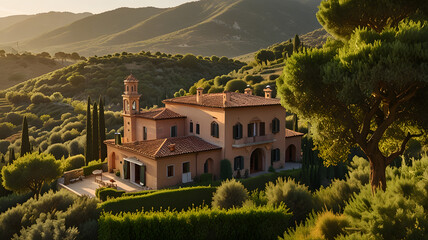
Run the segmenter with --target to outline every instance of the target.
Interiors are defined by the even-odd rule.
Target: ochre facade
[[[280,105],[279,99],[271,98],[271,92],[269,88],[265,89],[265,97],[254,96],[248,87],[244,93],[227,93],[203,94],[202,89],[198,89],[196,95],[164,100],[165,107],[148,111],[139,111],[138,81],[131,74],[125,81],[125,91],[123,95],[123,101],[124,135],[120,144],[110,140],[106,141],[108,152],[108,165],[110,171],[120,171],[120,176],[136,183],[152,189],[158,189],[192,181],[194,177],[206,173],[210,173],[218,179],[220,172],[220,161],[225,158],[231,162],[234,176],[240,171],[241,176],[267,170],[272,166],[277,169],[284,167],[289,162],[300,161],[301,143],[302,134],[285,129],[286,110]]]

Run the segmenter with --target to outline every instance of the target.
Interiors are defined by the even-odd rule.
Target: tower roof
[[[130,74],[125,80],[124,82],[138,82],[138,80],[132,75],[134,74]]]

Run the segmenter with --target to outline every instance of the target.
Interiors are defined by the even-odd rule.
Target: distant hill
[[[6,89],[13,86],[18,84],[26,80],[36,77],[63,67],[65,66],[50,58],[40,57],[32,55],[9,55],[6,57],[0,57],[0,90]]]
[[[14,24],[29,18],[33,15],[12,15],[14,16],[1,17],[0,20],[0,30],[2,30]]]
[[[274,43],[283,41],[295,35],[308,32],[320,27],[315,16],[320,0],[202,0],[183,4],[174,8],[164,9],[149,8],[137,9],[118,9],[88,17],[74,23],[33,38],[25,42],[22,46],[31,51],[54,51],[78,52],[83,55],[104,54],[126,51],[137,52],[143,50],[185,54],[190,53],[201,55],[235,56],[250,52]]]
[[[0,43],[15,42],[20,42],[25,40],[53,30],[57,28],[62,27],[71,23],[75,21],[92,15],[91,13],[81,13],[77,14],[68,12],[50,12],[48,13],[43,13],[34,15],[26,16],[18,16],[14,18],[10,17],[3,20],[0,17],[0,24],[8,24],[6,28],[0,30]]]

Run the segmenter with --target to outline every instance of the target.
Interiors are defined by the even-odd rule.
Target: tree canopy
[[[3,185],[6,189],[18,192],[30,191],[34,193],[37,199],[44,184],[46,183],[50,183],[60,177],[62,173],[61,163],[58,161],[51,155],[32,153],[19,158],[11,164],[10,164],[2,168],[2,177]]]
[[[385,189],[385,167],[402,154],[410,138],[418,136],[428,130],[428,105],[428,34],[428,23],[401,22],[397,28],[388,28],[380,33],[370,29],[357,29],[346,43],[330,41],[321,49],[315,49],[296,54],[289,58],[284,69],[284,77],[277,82],[283,105],[288,109],[311,122],[317,147],[327,164],[333,164],[346,159],[352,146],[358,145],[366,154],[371,164],[371,182],[373,191],[378,188]]]
[[[401,20],[414,16],[428,13],[428,2],[425,0],[375,0],[325,0],[320,3],[319,10],[316,15],[319,22],[328,32],[336,38],[343,40],[348,40],[355,29],[359,27],[372,29],[377,32],[380,32],[387,27],[396,27]]]

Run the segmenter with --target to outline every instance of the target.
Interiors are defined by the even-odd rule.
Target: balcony
[[[236,148],[240,148],[250,146],[259,145],[263,144],[272,143],[276,141],[273,134],[269,134],[264,136],[244,137],[240,139],[234,139],[234,141],[232,145],[232,147]]]

